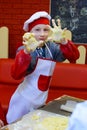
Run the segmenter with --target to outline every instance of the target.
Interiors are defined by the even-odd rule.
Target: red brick
[[[19,45],[21,45],[22,38],[23,32],[24,34],[23,27],[24,21],[28,19],[31,15],[37,11],[44,10],[48,12],[49,10],[49,6],[50,0],[12,0],[14,1],[10,0],[0,0],[0,27],[3,26],[7,26],[9,29],[9,57],[11,58],[15,57],[16,50]]]

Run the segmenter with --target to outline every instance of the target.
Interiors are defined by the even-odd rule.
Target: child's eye
[[[50,29],[45,29],[43,30],[48,32],[49,30]]]
[[[36,31],[39,31],[41,29],[36,29]]]

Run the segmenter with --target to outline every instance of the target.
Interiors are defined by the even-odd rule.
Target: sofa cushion
[[[84,64],[79,64],[63,63],[57,63],[54,71],[51,83],[51,85],[49,86],[54,87],[58,89],[61,88],[61,89],[64,88],[70,88],[79,89],[77,88],[86,89],[87,91],[87,66],[86,64],[82,65]]]

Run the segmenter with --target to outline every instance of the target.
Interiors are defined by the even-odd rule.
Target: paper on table
[[[75,108],[78,102],[70,100],[67,100],[66,104],[64,105],[63,103],[60,107],[60,109],[63,110],[70,112],[74,112],[73,111]]]

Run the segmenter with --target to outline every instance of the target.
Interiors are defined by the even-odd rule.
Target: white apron
[[[25,114],[29,113],[28,112],[33,110],[45,104],[45,103],[47,99],[49,87],[49,82],[50,84],[51,77],[53,73],[56,62],[50,60],[44,59],[42,59],[38,58],[36,67],[35,68],[33,72],[25,77],[24,80],[18,87],[11,99],[8,112],[7,115],[7,119],[8,123],[11,123],[21,117]],[[14,112],[14,117],[13,115]]]

